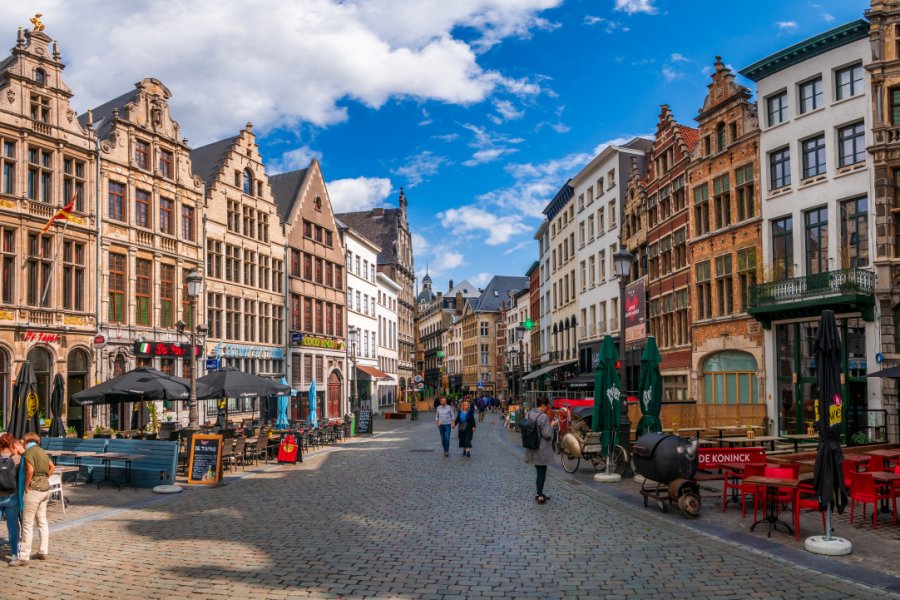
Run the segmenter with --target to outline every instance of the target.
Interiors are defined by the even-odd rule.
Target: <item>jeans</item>
[[[18,558],[19,548],[19,510],[18,497],[15,493],[8,496],[0,496],[0,516],[5,515],[7,523],[8,538],[12,559]]]
[[[449,452],[450,445],[451,425],[449,424],[445,424],[439,425],[439,429],[441,437],[443,449],[445,453]]]
[[[34,523],[37,521],[40,537],[40,554],[49,554],[49,528],[46,514],[48,502],[51,495],[50,491],[42,492],[29,489],[25,495],[23,517],[23,523],[22,546],[19,558],[25,562],[30,559],[33,536]]]
[[[547,472],[547,465],[535,465],[536,473],[536,490],[538,495],[543,495],[543,490]]]

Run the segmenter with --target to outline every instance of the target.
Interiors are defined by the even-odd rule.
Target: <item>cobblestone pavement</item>
[[[103,518],[83,517],[79,523],[59,523],[51,534],[51,559],[22,568],[0,567],[0,598],[400,598],[467,598],[490,597],[533,598],[883,598],[889,594],[840,580],[685,528],[669,526],[651,511],[640,511],[588,491],[588,486],[565,483],[554,470],[548,478],[549,503],[540,507],[533,500],[533,468],[523,463],[520,451],[492,431],[498,424],[490,417],[476,430],[473,457],[466,460],[457,449],[444,459],[437,430],[427,417],[415,423],[378,421],[376,427],[389,431],[367,442],[348,444],[296,466],[279,466],[244,476],[216,489],[195,489],[151,503],[141,496],[138,508],[97,513]]]

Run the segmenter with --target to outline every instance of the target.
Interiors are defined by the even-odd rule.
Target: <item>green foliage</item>
[[[850,441],[852,445],[864,445],[870,443],[870,439],[868,435],[863,431],[859,431],[851,436]]]

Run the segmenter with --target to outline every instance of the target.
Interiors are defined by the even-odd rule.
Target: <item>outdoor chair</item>
[[[267,464],[269,459],[268,452],[269,438],[267,433],[263,428],[258,435],[256,443],[254,447],[254,457],[257,462],[261,456]]]
[[[793,468],[786,466],[781,466],[777,467],[765,467],[764,477],[769,477],[783,479],[796,479]],[[796,494],[796,488],[788,487],[778,488],[778,503],[783,507],[789,504],[793,504],[794,498]],[[762,495],[763,491],[761,488],[760,492]]]
[[[243,470],[246,465],[245,458],[246,438],[242,437],[236,437],[234,444],[233,459],[232,459],[236,467],[239,461]]]
[[[893,524],[897,526],[897,508],[896,499],[900,494],[891,487],[884,492],[880,491],[876,485],[871,473],[853,473],[850,497],[851,505],[850,521],[853,525],[856,502],[863,503],[863,521],[866,517],[866,505],[873,504],[873,529],[877,529],[877,520],[879,512],[877,505],[880,501],[892,500],[893,509]]]
[[[806,483],[801,485],[797,488],[793,504],[793,508],[796,540],[799,541],[800,537],[800,515],[801,511],[813,511],[820,512],[824,532],[827,536],[827,529],[825,513],[819,510],[819,502],[814,489],[811,484]]]
[[[223,469],[228,468],[230,464],[234,458],[234,445],[229,441],[223,441],[222,460]]]
[[[849,463],[845,460],[842,464],[842,469],[844,477],[845,485],[848,495],[849,495],[852,489],[852,482],[853,474],[857,472],[855,463]]]
[[[867,466],[867,472],[879,472],[887,470],[885,464],[885,457],[875,455],[877,456],[871,456]]]
[[[52,499],[56,495],[59,499],[62,509],[64,515],[66,511],[66,501],[64,495],[64,491],[62,483],[62,474],[54,474],[49,476],[48,480],[50,487],[49,491]]]
[[[723,512],[726,512],[729,490],[738,492],[741,504],[742,518],[746,518],[746,495],[751,495],[754,500],[754,518],[756,513],[756,503],[755,496],[758,490],[758,486],[744,483],[744,479],[751,476],[763,476],[766,468],[764,464],[751,464],[749,463],[744,465],[743,472],[739,474],[731,471],[726,470],[723,487]]]

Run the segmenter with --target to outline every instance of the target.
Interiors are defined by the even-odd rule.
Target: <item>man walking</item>
[[[476,407],[478,411],[479,422],[483,421],[487,404],[487,400],[483,395],[477,399],[476,403]]]
[[[446,398],[440,397],[440,403],[436,409],[436,423],[439,429],[441,437],[444,454],[445,458],[449,456],[450,436],[454,417],[453,410],[447,403]]]

